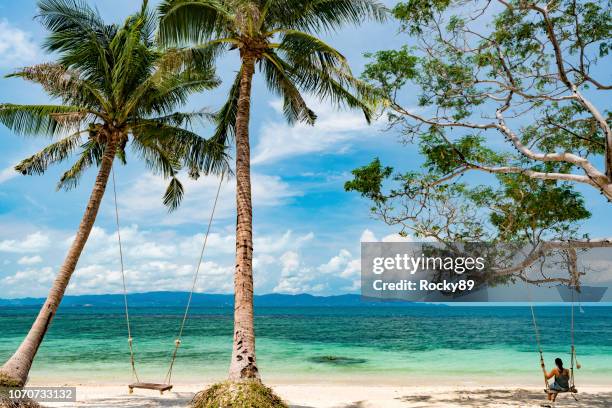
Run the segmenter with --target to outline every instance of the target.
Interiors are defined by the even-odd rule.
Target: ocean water
[[[360,382],[372,384],[401,383],[485,384],[510,382],[538,386],[542,380],[529,307],[363,307],[339,308],[258,308],[256,319],[257,351],[259,368],[265,380],[275,382]],[[31,373],[31,381],[38,382],[119,383],[131,381],[125,317],[122,308],[64,307],[58,313],[39,352]],[[175,382],[209,382],[225,378],[231,352],[232,310],[227,308],[194,308],[187,323],[173,378]],[[132,308],[131,314],[134,343],[140,379],[147,381],[161,381],[166,373],[174,341],[183,311],[179,308]],[[575,338],[578,357],[583,369],[576,371],[576,381],[597,385],[611,385],[607,374],[612,366],[612,307],[583,307],[582,314],[576,307]],[[554,358],[561,356],[569,367],[570,333],[569,307],[536,307],[547,366],[552,367]],[[0,361],[8,358],[24,337],[38,310],[32,307],[0,307]]]

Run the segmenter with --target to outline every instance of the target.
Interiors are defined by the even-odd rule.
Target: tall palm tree
[[[38,3],[40,11],[38,18],[50,32],[45,44],[46,50],[59,53],[58,62],[25,68],[11,75],[40,84],[50,96],[62,102],[58,105],[0,105],[0,122],[18,134],[47,136],[53,140],[51,144],[17,165],[15,169],[25,175],[43,174],[51,164],[62,162],[78,151],[78,158],[59,180],[58,188],[72,188],[78,184],[80,176],[90,167],[98,166],[97,177],[77,233],[44,304],[25,339],[14,354],[0,369],[0,383],[17,386],[25,384],[32,362],[61,301],[95,221],[115,158],[125,164],[128,142],[138,157],[153,171],[171,180],[163,198],[165,204],[172,209],[179,205],[184,192],[176,174],[183,168],[187,168],[192,176],[221,170],[225,162],[223,146],[202,138],[189,129],[191,124],[206,117],[205,113],[178,113],[173,110],[184,103],[190,94],[215,87],[218,83],[211,65],[192,57],[189,64],[181,63],[172,49],[163,54],[154,47],[155,16],[148,11],[145,2],[140,12],[127,18],[123,25],[105,24],[98,13],[81,0],[43,0]]]
[[[226,50],[238,50],[241,66],[231,89],[228,101],[219,113],[219,123],[215,137],[226,143],[229,136],[235,136],[236,152],[237,207],[234,333],[232,358],[229,373],[230,380],[259,379],[259,374],[256,362],[253,314],[253,287],[252,264],[253,253],[249,129],[251,88],[256,66],[262,71],[268,88],[283,98],[285,118],[291,123],[298,121],[314,124],[316,117],[303,98],[302,93],[313,94],[322,100],[330,100],[337,105],[361,109],[369,122],[374,93],[365,85],[353,77],[346,60],[338,51],[315,36],[316,32],[334,30],[346,23],[358,24],[369,18],[384,20],[387,10],[375,0],[163,0],[160,6],[160,21],[159,36],[162,43],[171,46],[191,44],[193,52],[204,52],[210,55],[219,55]]]

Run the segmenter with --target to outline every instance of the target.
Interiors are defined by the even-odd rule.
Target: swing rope
[[[571,316],[571,326],[570,330],[571,342],[571,357],[570,380],[570,388],[575,388],[574,377],[574,366],[576,358],[575,344],[574,339],[574,288],[572,288],[572,293]],[[577,360],[576,363],[577,365]]]
[[[197,283],[198,278],[213,220],[219,197],[221,188],[225,173],[223,172],[221,175],[211,213],[207,227],[195,272],[185,311],[182,318],[177,337],[174,343],[175,345],[172,354],[168,371],[164,379],[163,384],[170,384],[172,373],[185,326],[193,296]],[[128,342],[130,353],[130,358],[133,378],[140,384],[140,380],[136,369],[135,358],[135,353],[133,347],[133,340],[129,315],[128,300],[123,255],[122,243],[120,231],[120,224],[115,176],[114,169],[111,169],[112,175],[115,216],[119,251],[120,265],[122,280],[126,321],[128,336]]]
[[[541,367],[543,372],[545,385],[547,391],[549,388],[549,384],[546,377],[545,365],[543,355],[543,350],[541,344],[540,334],[537,322],[533,305],[533,301],[530,304],[532,318],[534,329],[538,350],[540,357]],[[530,288],[528,288],[530,295]]]
[[[572,296],[570,318],[571,323],[570,326],[571,350],[571,360],[569,390],[574,398],[577,400],[573,393],[575,392],[574,367],[575,361],[577,367],[579,366],[577,362],[575,348],[575,344],[574,340],[575,336],[574,329],[574,289],[572,286]],[[545,364],[543,356],[543,350],[541,342],[540,331],[538,326],[534,308],[534,305],[531,294],[531,287],[528,285],[528,295],[530,302],[530,307],[536,342],[540,357],[541,367],[543,372],[545,385],[545,389],[548,393],[550,386],[546,377],[546,373]]]
[[[117,196],[115,176],[114,168],[111,169],[112,179],[114,200],[115,216],[118,244],[120,264],[124,299],[124,303],[128,336],[128,342],[130,353],[130,359],[133,379],[134,377],[138,383],[140,381],[135,364],[135,355],[133,347],[133,339],[131,333],[131,327],[129,313],[125,274],[124,269],[124,265],[122,245],[120,229],[120,224],[117,200]]]
[[[193,296],[197,283],[200,270],[211,227],[218,201],[224,176],[222,172],[220,179],[212,209],[204,239],[199,258],[194,275],[192,284],[186,307],[178,333],[177,337],[175,340],[175,344],[170,363],[169,369],[164,380],[164,383],[169,384],[172,376],[172,372],[179,348],[181,344],[184,327],[185,326]]]

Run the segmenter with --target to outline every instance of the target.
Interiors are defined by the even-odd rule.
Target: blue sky
[[[313,101],[320,119],[315,127],[286,125],[278,108],[278,101],[257,78],[254,85],[251,124],[255,237],[255,292],[333,294],[359,291],[359,244],[362,237],[389,239],[396,231],[369,216],[368,203],[355,194],[343,192],[343,185],[354,168],[368,163],[377,155],[384,163],[404,170],[417,169],[421,161],[414,146],[399,146],[397,133],[383,132],[381,124],[368,126],[359,112],[339,111]],[[94,177],[94,171],[87,175],[76,190],[55,192],[55,185],[66,165],[56,166],[43,176],[23,177],[11,171],[14,164],[44,146],[45,140],[19,137],[0,126],[0,297],[42,296],[46,294],[80,220]],[[119,202],[123,227],[129,291],[184,290],[188,288],[217,183],[214,178],[203,178],[196,182],[186,180],[186,199],[178,211],[169,215],[161,204],[164,181],[148,172],[138,161],[128,159],[128,166],[117,166]],[[107,193],[91,237],[69,288],[68,294],[119,292],[121,288],[111,195]],[[36,14],[35,0],[23,0],[18,2],[0,2],[0,72],[2,76],[17,67],[53,60],[39,48],[46,33],[32,17]],[[235,213],[233,180],[223,185],[221,200],[198,286],[199,291],[229,293],[232,288]],[[394,22],[383,24],[368,23],[358,28],[350,27],[325,38],[347,56],[355,72],[360,73],[365,63],[364,52],[396,47],[404,43]],[[219,62],[218,73],[225,83],[216,90],[193,97],[185,110],[220,107],[237,67],[237,61],[234,55]],[[0,102],[23,103],[44,103],[49,101],[39,87],[18,80],[1,78],[0,83]],[[583,228],[594,236],[600,236],[610,229],[611,221],[605,216],[606,206],[597,194],[584,189],[593,218]],[[90,3],[97,5],[106,20],[119,22],[139,7],[140,0],[97,0]]]

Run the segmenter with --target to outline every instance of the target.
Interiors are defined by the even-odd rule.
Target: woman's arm
[[[544,370],[545,372],[545,376],[547,380],[552,378],[556,375],[558,371],[557,368],[553,368],[550,372],[546,372],[546,370]]]
[[[557,372],[557,368],[553,368],[550,372],[546,371],[544,361],[541,361],[541,366],[546,380],[548,380],[555,376],[556,372]]]

